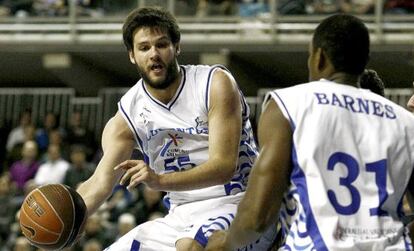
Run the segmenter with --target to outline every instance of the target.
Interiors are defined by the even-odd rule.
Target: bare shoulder
[[[129,139],[133,140],[134,138],[133,134],[126,121],[123,117],[118,111],[107,123],[105,126],[103,133],[103,138],[105,137],[118,138]]]
[[[239,98],[239,94],[238,87],[236,81],[232,75],[231,74],[231,73],[223,69],[216,69],[212,78],[211,89],[211,100],[213,101],[218,99],[218,100],[222,99],[226,100],[233,99],[231,98],[237,99]]]
[[[213,77],[212,79],[213,83],[219,82],[225,85],[229,85],[235,87],[237,86],[236,82],[234,78],[230,72],[226,70],[219,68],[217,68],[214,72]]]

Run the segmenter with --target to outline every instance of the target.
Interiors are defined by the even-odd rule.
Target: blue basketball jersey
[[[139,147],[144,155],[146,163],[158,174],[183,171],[199,165],[208,160],[208,144],[209,132],[208,117],[211,80],[215,70],[221,68],[225,70],[222,66],[187,65],[179,67],[182,81],[175,95],[168,104],[161,103],[148,92],[142,79],[123,96],[118,104],[119,110],[124,117],[134,134]],[[166,197],[166,202],[178,204],[235,194],[245,190],[249,173],[257,154],[257,148],[253,137],[251,125],[249,119],[249,108],[241,92],[243,122],[239,150],[239,158],[235,174],[231,182],[225,185],[208,187],[189,191],[169,192]]]
[[[401,221],[402,213],[402,199],[411,175],[414,163],[414,116],[402,107],[370,91],[336,83],[321,79],[322,80],[273,91],[268,94],[267,99],[272,98],[290,123],[293,132],[292,167],[289,190],[284,197],[280,211],[280,219],[285,245],[279,250],[373,250],[412,250],[407,230]]]

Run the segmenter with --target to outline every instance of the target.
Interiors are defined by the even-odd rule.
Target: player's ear
[[[130,51],[128,52],[130,61],[132,64],[136,64],[133,51],[132,50],[128,50]]]
[[[326,62],[326,55],[322,49],[323,48],[316,48],[315,53],[315,61],[317,65],[317,69],[320,71],[322,71],[324,69]]]
[[[181,49],[180,50],[180,45],[178,42],[175,46],[176,55],[178,55],[176,56],[180,55]]]

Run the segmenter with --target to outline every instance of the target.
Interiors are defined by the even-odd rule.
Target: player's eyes
[[[163,42],[161,43],[160,43],[156,46],[160,48],[165,48],[169,46],[169,43],[167,42]]]
[[[139,46],[138,49],[140,51],[145,51],[149,50],[150,47],[148,46]]]

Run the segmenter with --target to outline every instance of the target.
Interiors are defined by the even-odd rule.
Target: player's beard
[[[177,65],[176,60],[172,60],[167,66],[166,64],[166,71],[165,78],[157,81],[152,81],[149,77],[147,73],[137,65],[137,69],[140,75],[146,84],[155,89],[165,89],[167,88],[178,78],[179,74],[179,70]]]

